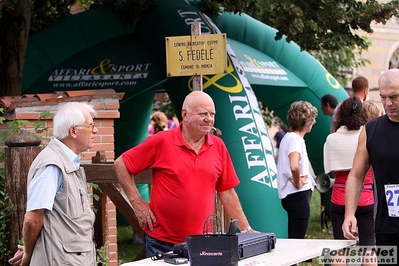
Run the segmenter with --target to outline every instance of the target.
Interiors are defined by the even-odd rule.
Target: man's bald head
[[[206,93],[202,91],[193,91],[187,95],[183,103],[183,108],[181,108],[187,110],[191,110],[196,106],[202,104],[210,104],[210,103],[214,104],[213,101],[213,99]]]
[[[395,79],[397,81],[399,78],[399,69],[390,69],[387,71],[383,72],[379,78],[378,83],[380,86],[383,82],[383,84],[390,84],[394,83]]]

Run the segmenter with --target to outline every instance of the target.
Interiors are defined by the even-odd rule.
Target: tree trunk
[[[21,95],[24,63],[31,18],[32,4],[32,0],[20,0],[13,4],[7,4],[3,6],[2,13],[2,18],[0,24],[0,96],[16,96]]]

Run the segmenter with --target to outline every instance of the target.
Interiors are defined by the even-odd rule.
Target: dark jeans
[[[304,239],[305,237],[310,217],[310,201],[312,194],[312,190],[308,190],[294,193],[289,195],[282,200],[282,205],[288,215],[288,238]]]
[[[145,247],[146,257],[147,258],[154,256],[157,252],[163,254],[167,252],[173,251],[174,244],[166,242],[161,241],[154,238],[145,233],[144,234],[144,243]]]

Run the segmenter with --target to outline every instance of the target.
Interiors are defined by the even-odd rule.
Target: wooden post
[[[96,217],[94,225],[94,235],[97,247],[101,247],[105,245],[107,237],[106,232],[107,234],[106,226],[107,226],[106,222],[107,218],[106,208],[107,204],[107,196],[105,192],[101,192],[95,189],[91,192],[99,198],[99,201],[93,199],[93,205],[96,210]],[[92,164],[106,163],[106,156],[105,151],[97,151],[95,156],[92,159]]]
[[[5,141],[5,145],[9,146],[5,148],[4,166],[6,179],[6,193],[9,195],[8,204],[16,206],[11,213],[10,222],[7,223],[7,230],[9,234],[7,237],[9,251],[10,249],[13,255],[17,250],[18,241],[22,238],[22,231],[24,216],[26,211],[27,193],[27,178],[30,166],[34,159],[41,150],[41,147],[37,146],[41,143],[40,138],[27,135],[22,130],[20,134],[21,135],[8,137]]]
[[[203,80],[202,75],[194,75],[193,78],[193,90],[202,91],[203,89]],[[196,22],[192,24],[191,25],[191,35],[193,36],[197,36],[201,35],[201,24],[200,22]]]

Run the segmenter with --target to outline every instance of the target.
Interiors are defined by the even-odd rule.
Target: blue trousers
[[[167,252],[173,251],[174,244],[158,240],[152,237],[145,233],[144,234],[144,243],[145,247],[146,257],[147,258],[151,257],[158,253],[163,254]]]

